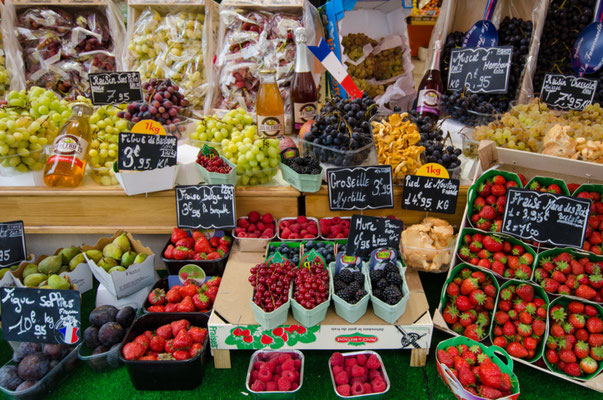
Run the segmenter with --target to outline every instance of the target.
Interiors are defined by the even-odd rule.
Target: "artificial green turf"
[[[46,398],[51,399],[160,399],[172,398],[181,399],[244,399],[248,397],[245,387],[245,377],[252,351],[231,351],[232,369],[214,369],[212,359],[207,366],[202,384],[193,391],[136,391],[131,383],[125,367],[105,373],[96,373],[82,363],[78,364],[78,368],[65,378],[61,385]],[[379,351],[392,384],[390,391],[382,397],[386,399],[413,399],[441,400],[454,398],[451,392],[438,375],[435,364],[434,350],[438,342],[446,339],[450,336],[434,329],[431,349],[425,368],[410,368],[410,350],[387,350]],[[516,364],[514,369],[520,381],[521,399],[603,399],[603,394],[567,382],[520,364]],[[327,365],[331,351],[304,351],[305,359],[304,381],[296,399],[318,399],[325,400],[338,398],[334,393]],[[421,277],[430,305],[431,314],[435,310],[445,275],[422,274]],[[82,314],[87,317],[93,306],[95,290],[83,295]],[[0,343],[0,361],[6,362],[11,356],[12,352],[7,342]]]

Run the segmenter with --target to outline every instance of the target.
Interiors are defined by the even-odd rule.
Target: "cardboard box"
[[[95,262],[85,256],[91,271],[95,278],[114,296],[119,299],[130,295],[142,289],[151,285],[155,282],[154,255],[150,248],[143,246],[140,241],[134,239],[130,233],[126,233],[132,248],[136,253],[145,253],[147,257],[144,262],[131,265],[124,271],[116,271],[110,274],[105,271],[102,267],[97,266]],[[102,251],[105,245],[110,243],[125,231],[119,230],[110,238],[101,238],[95,246],[82,245],[82,251],[94,249]]]
[[[170,190],[174,188],[179,169],[179,165],[166,167],[147,171],[131,171],[115,172],[115,176],[128,196],[155,192],[159,191]]]

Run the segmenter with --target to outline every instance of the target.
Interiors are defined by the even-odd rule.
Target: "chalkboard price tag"
[[[438,213],[455,214],[456,207],[459,191],[460,180],[429,177],[414,175],[406,175],[404,183],[402,205],[402,209],[434,212]]]
[[[73,290],[60,290],[7,287],[2,287],[0,291],[2,327],[2,334],[5,340],[10,341],[28,342],[76,344],[82,338],[80,310],[80,292]]]
[[[404,225],[402,221],[380,217],[376,217],[354,214],[351,219],[349,236],[346,248],[346,255],[350,256],[365,257],[369,256],[373,250],[384,247],[390,247],[398,250],[401,235]]]
[[[99,73],[89,74],[89,82],[91,91],[92,103],[95,105],[121,104],[140,101],[144,100],[141,85],[140,73],[136,71],[130,72],[121,72]]]
[[[329,204],[330,211],[375,209],[394,208],[392,173],[392,166],[364,166],[362,167],[353,167],[331,168],[327,169],[327,173]]]
[[[10,222],[0,223],[0,267],[6,267],[20,263],[22,261],[26,260],[26,252],[23,221],[14,221]]]
[[[571,197],[511,187],[508,191],[501,232],[518,237],[524,240],[534,240],[541,243],[547,243],[557,246],[568,246],[581,248],[587,226],[591,204],[591,200],[575,197]]]
[[[464,89],[472,93],[506,93],[508,88],[508,83],[512,57],[512,46],[504,46],[502,47],[489,47],[475,48],[453,49],[451,53],[448,82],[448,90],[455,91]]]
[[[141,134],[126,132],[119,133],[117,169],[122,170],[143,171],[156,169],[176,165],[177,161],[177,138],[172,136],[160,135]]]
[[[595,80],[578,77],[555,74],[546,74],[542,87],[540,96],[541,100],[553,107],[564,109],[581,110],[591,104],[597,91],[598,82]]]
[[[200,228],[209,229],[223,229],[234,228],[236,225],[236,217],[234,185],[224,184],[219,185],[199,185],[177,186],[175,191],[177,211],[177,223],[178,227],[196,229]]]

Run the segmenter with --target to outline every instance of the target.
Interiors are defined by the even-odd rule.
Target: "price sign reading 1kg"
[[[474,93],[506,93],[508,85],[509,75],[511,67],[512,50],[512,46],[506,46],[502,47],[472,48],[456,49],[452,50],[450,60],[448,83],[448,90],[452,91],[463,90]]]
[[[117,169],[121,171],[126,170],[141,171],[157,169],[176,165],[177,161],[177,138],[172,136],[159,135],[139,134],[127,132],[121,132],[119,135],[118,152]]]
[[[511,187],[508,190],[507,199],[501,232],[527,240],[534,240],[541,243],[546,243],[558,246],[568,246],[581,248],[587,226],[591,204],[591,200],[575,197],[571,197]]]
[[[391,166],[365,166],[361,167],[354,167],[332,168],[327,169],[327,173],[329,205],[331,211],[342,210],[357,210],[390,208],[394,207],[393,193],[392,170]]]
[[[79,291],[73,290],[61,290],[3,287],[0,292],[2,327],[2,334],[5,340],[46,343],[63,343],[71,345],[77,343],[82,336],[80,328],[80,309],[81,303]]]
[[[91,90],[92,103],[95,105],[121,104],[139,101],[143,101],[143,96],[141,86],[140,73],[136,71],[131,72],[117,72],[89,74],[89,82]]]
[[[459,180],[453,179],[447,179],[414,175],[406,175],[404,183],[402,209],[434,212],[439,213],[454,214],[456,210],[456,206],[459,192]]]
[[[236,213],[235,204],[234,185],[225,185],[201,185],[177,186],[175,190],[177,211],[177,223],[178,227],[195,229],[199,228],[210,229],[223,229],[234,228],[236,224]]]
[[[540,97],[544,102],[553,107],[565,109],[580,110],[591,104],[597,91],[598,81],[579,77],[551,74],[546,74],[542,87]]]
[[[6,267],[17,264],[26,259],[26,252],[23,221],[14,221],[8,222],[0,223],[0,267]]]

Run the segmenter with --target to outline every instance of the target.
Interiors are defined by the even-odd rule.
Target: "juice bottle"
[[[258,130],[259,136],[274,137],[284,135],[285,131],[284,118],[284,107],[281,95],[275,80],[275,70],[260,70],[260,86],[256,103],[256,111]]]
[[[56,187],[77,187],[81,182],[84,175],[89,145],[91,138],[91,130],[89,122],[89,118],[92,113],[92,108],[83,103],[74,103],[71,115],[55,139],[52,146],[52,153],[47,161],[44,172],[44,181],[47,186]]]
[[[317,109],[318,93],[314,79],[312,75],[310,65],[308,60],[306,35],[305,28],[300,27],[295,30],[296,42],[296,57],[295,70],[292,83],[291,92],[291,98],[293,114],[293,123],[292,134],[298,134],[302,126],[306,121],[313,120],[317,113]]]
[[[420,115],[429,117],[432,119],[437,120],[440,113],[440,97],[444,90],[441,74],[439,70],[439,62],[441,46],[440,41],[436,40],[434,53],[431,65],[424,75],[419,85],[418,92],[418,96],[416,106],[416,110]]]

